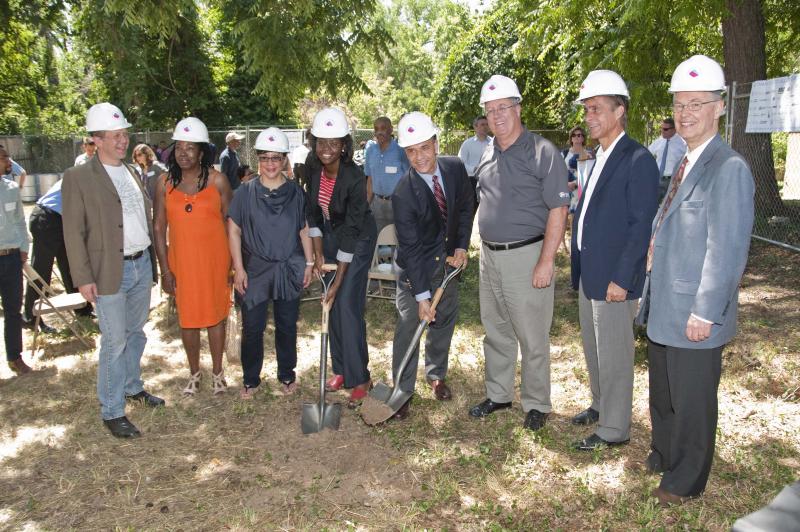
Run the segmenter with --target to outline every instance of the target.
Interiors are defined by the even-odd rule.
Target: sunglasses
[[[578,132],[571,134],[571,137],[584,137],[584,134],[579,132]]]

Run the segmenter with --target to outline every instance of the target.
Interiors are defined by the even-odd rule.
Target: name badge
[[[393,174],[398,172],[398,168],[394,166],[386,166],[385,169],[385,173],[389,174]]]
[[[149,176],[153,176],[155,173],[154,171],[150,171],[145,175]]]
[[[16,207],[16,202],[7,202],[9,203],[5,203],[5,211],[8,212],[14,211]]]

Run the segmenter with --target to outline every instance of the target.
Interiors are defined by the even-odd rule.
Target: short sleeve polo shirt
[[[494,140],[491,156],[484,155],[475,172],[479,184],[480,206],[478,213],[479,234],[483,240],[500,243],[522,241],[544,234],[550,209],[569,205],[570,196],[567,185],[568,171],[560,152],[552,142],[523,128],[523,132],[515,142],[505,150],[501,150]]]

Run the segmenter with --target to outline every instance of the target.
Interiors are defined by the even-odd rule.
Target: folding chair
[[[396,296],[396,280],[397,270],[394,263],[394,249],[392,249],[387,262],[382,262],[381,246],[390,246],[395,249],[398,244],[394,224],[391,224],[384,227],[380,232],[378,236],[372,262],[368,274],[369,281],[376,280],[378,284],[377,292],[375,291],[370,292],[368,284],[367,296],[382,299],[394,300]],[[383,261],[387,258],[383,256]],[[387,287],[384,283],[388,283]]]
[[[87,302],[80,293],[67,293],[57,294],[42,278],[27,261],[23,266],[23,274],[28,285],[40,296],[35,302],[32,311],[35,318],[32,352],[35,352],[41,319],[43,315],[55,313],[70,329],[81,342],[88,348],[94,347],[84,338],[85,332],[80,325],[74,311],[86,306]]]

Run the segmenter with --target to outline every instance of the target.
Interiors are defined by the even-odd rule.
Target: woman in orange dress
[[[226,177],[212,167],[213,160],[206,126],[197,118],[189,117],[177,123],[172,139],[177,141],[169,159],[169,172],[158,183],[154,201],[155,211],[154,222],[156,250],[161,270],[161,283],[164,291],[175,296],[183,344],[187,355],[191,377],[183,392],[188,396],[197,394],[202,376],[200,368],[200,328],[207,328],[212,361],[212,389],[214,395],[223,394],[227,388],[222,363],[225,340],[225,323],[231,303],[229,278],[231,263],[225,226],[226,213],[231,197],[231,191]]]

